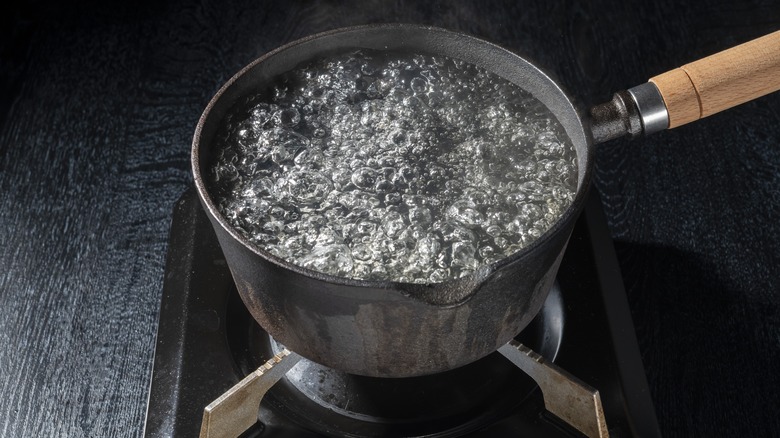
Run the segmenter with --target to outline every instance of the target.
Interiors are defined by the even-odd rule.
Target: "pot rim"
[[[593,142],[581,115],[569,97],[552,78],[533,63],[516,53],[487,40],[460,32],[433,26],[399,23],[384,23],[344,27],[314,34],[287,43],[259,57],[233,75],[212,97],[199,119],[193,137],[191,155],[191,164],[195,186],[202,204],[224,231],[250,251],[284,269],[334,285],[373,288],[404,291],[404,295],[415,297],[417,291],[440,287],[447,288],[451,285],[469,283],[476,287],[494,272],[507,265],[530,256],[562,230],[572,217],[579,214],[584,204],[591,181],[593,162]],[[366,31],[405,32],[413,31],[447,35],[452,38],[466,39],[503,54],[528,68],[549,86],[549,90],[559,94],[564,98],[567,111],[571,110],[579,122],[577,135],[582,134],[585,151],[581,158],[578,152],[578,184],[574,200],[553,225],[543,234],[521,250],[490,264],[481,266],[469,276],[437,283],[408,283],[385,280],[367,280],[336,276],[306,268],[274,255],[252,243],[242,235],[228,222],[217,208],[206,187],[201,170],[200,153],[203,127],[210,118],[211,112],[226,92],[247,73],[269,59],[304,44],[341,34]],[[474,294],[470,294],[463,299],[451,304],[460,304]],[[567,130],[567,135],[572,143],[576,141]],[[482,64],[481,68],[497,73]],[[361,48],[360,43],[356,42],[354,48]],[[513,82],[527,90],[525,86]]]

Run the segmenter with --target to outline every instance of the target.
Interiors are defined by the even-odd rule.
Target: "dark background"
[[[0,19],[0,395],[0,436],[140,436],[143,430],[171,213],[174,202],[190,183],[189,144],[197,118],[216,89],[250,60],[292,39],[346,25],[393,21],[433,24],[484,37],[525,55],[557,79],[583,109],[609,99],[614,91],[636,85],[663,71],[780,28],[780,3],[753,0],[723,1],[696,4],[641,0],[534,2],[379,2],[282,2],[165,0],[157,2],[32,1],[15,4]],[[666,436],[767,436],[780,434],[780,295],[780,245],[780,94],[771,95],[697,123],[635,141],[616,141],[598,147],[595,176],[618,252],[642,354],[661,427]]]

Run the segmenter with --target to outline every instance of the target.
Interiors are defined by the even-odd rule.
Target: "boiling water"
[[[333,275],[358,279],[435,283],[468,275],[481,265],[490,264],[523,248],[551,227],[573,200],[577,182],[576,154],[557,120],[541,103],[519,87],[491,73],[453,58],[361,51],[326,58],[291,71],[229,113],[218,135],[207,183],[212,197],[229,223],[256,246],[297,265]]]

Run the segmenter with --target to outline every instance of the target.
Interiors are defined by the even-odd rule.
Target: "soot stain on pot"
[[[521,118],[506,108],[479,123],[469,120],[462,131],[445,124],[431,132],[407,127],[392,116],[383,120],[385,107],[373,108],[385,99],[395,99],[400,108],[415,108],[417,118],[447,119],[456,104],[444,105],[432,82],[447,82],[448,76],[429,71],[435,67],[474,70],[462,61],[433,57],[430,63],[417,55],[408,63],[418,69],[408,75],[395,54],[349,54],[364,63],[350,71],[341,57],[317,62],[327,68],[317,72],[307,67],[284,75],[262,93],[275,99],[270,105],[251,96],[245,105],[224,117],[237,128],[221,130],[216,162],[223,166],[212,167],[210,191],[232,225],[257,246],[297,265],[339,276],[385,280],[389,275],[401,282],[433,282],[470,275],[476,267],[500,260],[541,236],[572,200],[576,183],[576,159],[571,145],[562,161],[556,162],[547,147],[566,150],[567,139],[554,117],[541,115],[547,111],[537,102]],[[496,149],[473,138],[476,133],[499,130],[512,136],[513,146],[526,145],[523,152]],[[479,180],[490,167],[506,165],[497,171],[506,175],[527,172],[527,182],[503,182],[490,174],[479,189],[462,189],[463,181]],[[461,164],[445,169],[437,159],[451,155],[457,144],[467,144]],[[455,303],[463,290],[439,288],[429,301]],[[474,97],[473,83],[451,89],[460,104]],[[357,127],[372,135],[352,138],[353,129],[340,132],[359,116]],[[348,86],[345,91],[332,84],[340,73]],[[514,96],[521,89],[507,82],[505,94]],[[530,125],[542,130],[514,138]],[[487,160],[483,167],[470,171],[473,160]],[[415,277],[421,267],[432,271],[429,277]],[[449,194],[455,202],[441,205],[440,197]],[[322,124],[322,113],[340,123]],[[239,194],[236,201],[225,201],[225,193]],[[373,57],[390,59],[386,65],[373,62]],[[243,156],[230,148],[249,148]],[[545,195],[543,191],[548,183],[555,189]],[[308,101],[294,94],[299,88]],[[302,86],[308,80],[319,88]]]
[[[355,318],[357,324],[363,337],[361,345],[363,350],[364,366],[381,374],[393,374],[392,368],[406,369],[416,369],[420,350],[415,348],[416,340],[424,330],[416,331],[414,337],[409,337],[408,328],[425,321],[413,321],[409,316],[409,312],[404,306],[392,307],[381,307],[367,304],[361,306]],[[395,357],[392,362],[383,361],[381,351],[387,348],[396,349],[405,349],[410,353],[400,357]]]
[[[449,345],[454,344],[459,341],[464,341],[468,335],[468,328],[471,312],[471,307],[467,305],[463,305],[456,308],[446,316],[439,329],[440,333],[436,336],[432,336],[428,348],[432,351],[437,351],[441,352],[442,360],[444,363],[451,364],[458,363],[460,352],[440,347],[443,345]]]

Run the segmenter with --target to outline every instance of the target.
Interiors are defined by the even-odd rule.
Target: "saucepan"
[[[552,286],[573,226],[583,207],[591,178],[594,144],[627,135],[636,136],[679,126],[757,97],[780,89],[780,31],[652,78],[649,82],[615,94],[612,100],[581,114],[564,91],[544,72],[515,53],[478,38],[438,28],[411,25],[389,24],[338,29],[292,42],[257,59],[234,76],[214,95],[197,124],[192,147],[192,165],[197,193],[214,228],[241,297],[254,318],[274,339],[306,358],[343,372],[378,377],[403,377],[435,373],[459,367],[486,356],[516,336],[538,313]],[[524,249],[460,279],[431,284],[418,284],[341,278],[300,267],[255,246],[232,228],[217,208],[204,180],[219,123],[240,99],[265,87],[274,77],[324,54],[355,49],[393,50],[452,57],[481,67],[525,88],[552,111],[576,150],[578,169],[577,190],[572,204],[549,230]]]

